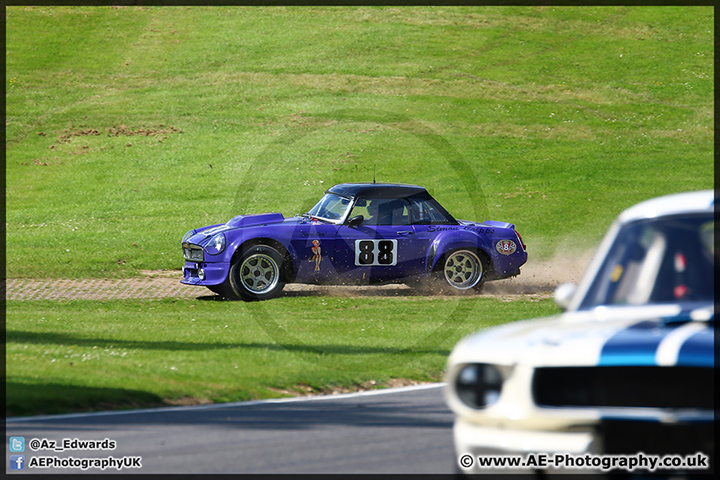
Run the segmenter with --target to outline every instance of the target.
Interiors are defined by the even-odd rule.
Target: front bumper
[[[503,467],[478,466],[478,457],[499,456],[518,456],[530,461],[525,462],[532,464],[529,454],[535,455],[538,459],[540,454],[563,454],[578,455],[588,453],[600,453],[600,438],[592,431],[563,432],[540,430],[518,430],[480,426],[458,418],[453,429],[457,462],[465,455],[470,455],[474,460],[470,469],[458,463],[458,471],[464,473],[473,474],[477,473],[490,474],[504,473],[509,474],[535,474],[541,471],[545,473],[599,473],[599,471],[566,468],[560,469],[539,466]]]
[[[453,430],[455,447],[458,461],[463,455],[470,455],[475,460],[470,468],[457,466],[464,473],[504,473],[511,474],[536,473],[540,470],[550,473],[596,473],[586,469],[576,471],[569,469],[558,470],[553,468],[516,468],[478,467],[477,457],[492,455],[513,455],[524,456],[528,454],[568,454],[601,453],[600,438],[593,432],[590,426],[587,431],[559,431],[510,429],[482,426],[457,418]]]
[[[227,279],[230,266],[229,262],[202,263],[186,261],[182,269],[183,273],[183,278],[180,283],[191,285],[208,286],[222,284]],[[202,273],[204,279],[200,277]]]
[[[599,422],[554,430],[550,429],[508,428],[508,424],[500,426],[484,426],[457,417],[453,430],[458,466],[458,470],[464,473],[586,473],[609,475],[620,473],[633,475],[656,474],[661,478],[666,478],[671,474],[678,474],[681,478],[687,474],[712,474],[714,470],[714,426],[712,421],[679,422],[673,423],[634,420],[600,419]],[[497,467],[497,457],[512,458],[521,462],[514,466]],[[623,457],[640,461],[628,470],[621,462]],[[472,466],[462,463],[464,455],[472,458]],[[683,458],[689,459],[687,464],[674,462]],[[657,463],[663,458],[671,463]],[[699,463],[699,457],[704,457],[703,463]]]

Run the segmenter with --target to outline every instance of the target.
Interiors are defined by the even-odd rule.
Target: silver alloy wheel
[[[479,258],[474,252],[467,250],[459,250],[452,253],[445,262],[443,271],[445,278],[450,286],[462,290],[469,289],[477,285],[483,275],[483,265]]]
[[[254,294],[263,294],[273,290],[279,282],[279,268],[276,262],[270,255],[263,253],[255,253],[244,259],[240,267],[240,280],[244,288]]]

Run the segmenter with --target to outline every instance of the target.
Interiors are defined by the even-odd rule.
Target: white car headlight
[[[472,408],[477,409],[487,407],[498,400],[502,388],[503,378],[501,373],[496,367],[486,364],[469,364],[462,367],[458,373],[455,382],[455,388],[459,398],[464,404]]]
[[[220,253],[225,249],[226,243],[225,235],[221,232],[213,236],[210,240],[205,247],[206,252],[211,255],[216,255]]]

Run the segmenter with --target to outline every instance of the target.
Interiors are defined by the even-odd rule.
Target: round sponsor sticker
[[[516,251],[516,244],[511,240],[501,240],[496,244],[496,248],[499,253],[506,255],[510,255]]]

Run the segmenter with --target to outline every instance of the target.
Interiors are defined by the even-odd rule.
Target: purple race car
[[[286,283],[325,284],[370,284],[427,279],[445,286],[452,292],[479,291],[485,281],[517,276],[527,259],[525,245],[512,224],[494,221],[479,223],[454,219],[423,187],[397,184],[354,183],[333,185],[309,212],[286,219],[279,213],[236,216],[226,223],[192,230],[183,235],[182,246],[185,263],[182,283],[203,286],[229,299],[262,300],[277,297]]]

